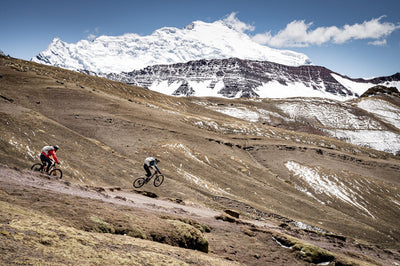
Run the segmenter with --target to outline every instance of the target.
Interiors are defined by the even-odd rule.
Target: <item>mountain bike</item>
[[[47,173],[45,169],[45,165],[42,161],[42,163],[36,163],[31,166],[31,170],[38,171],[42,172],[40,173],[45,173],[51,176],[53,176],[57,178],[57,179],[61,179],[63,174],[61,169],[56,168],[56,164],[52,159],[52,163],[50,167],[50,171],[48,172]]]
[[[155,187],[158,187],[163,183],[164,179],[164,175],[162,174],[157,170],[155,170],[155,171],[151,176],[146,178],[142,177],[138,178],[135,180],[134,179],[133,185],[135,188],[139,188],[143,186],[143,185],[147,183],[154,177],[154,179],[153,183]]]

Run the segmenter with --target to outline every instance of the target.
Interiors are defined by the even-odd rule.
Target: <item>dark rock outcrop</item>
[[[216,88],[217,83],[221,84],[217,91],[218,95],[229,98],[238,97],[259,97],[260,90],[264,84],[271,82],[275,82],[285,86],[296,84],[301,84],[312,89],[331,94],[343,96],[359,96],[344,86],[334,78],[332,74],[360,83],[368,83],[378,84],[387,81],[395,81],[400,80],[400,73],[386,78],[378,78],[371,80],[357,79],[352,79],[340,75],[324,67],[307,65],[295,67],[265,61],[245,60],[234,58],[228,59],[200,60],[168,65],[159,65],[149,66],[143,69],[133,71],[128,73],[112,74],[102,75],[106,78],[148,88],[155,83],[166,82],[170,84],[177,82],[181,85],[171,94],[177,96],[189,96],[196,95],[196,89],[189,85],[192,83],[209,82],[208,88],[212,89]]]
[[[379,85],[372,87],[362,94],[360,97],[366,97],[384,94],[386,95],[399,96],[400,96],[399,90],[397,88],[393,87],[387,87],[382,85]]]

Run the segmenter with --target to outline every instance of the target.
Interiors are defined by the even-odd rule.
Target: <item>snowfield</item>
[[[342,101],[347,100],[354,97],[338,95],[326,92],[326,89],[323,83],[317,84],[311,84],[311,83],[307,85],[303,83],[299,82],[290,82],[285,85],[282,84],[277,81],[270,81],[272,82],[265,83],[255,91],[260,95],[261,98],[281,98],[304,97],[317,97],[337,100]],[[312,85],[319,87],[319,90],[315,90]]]
[[[390,124],[400,129],[400,108],[386,101],[378,99],[370,98],[362,98],[357,104],[358,107],[367,111],[375,115],[385,122]]]
[[[141,69],[147,66],[162,64],[170,64],[202,59],[219,59],[235,57],[244,59],[263,60],[293,66],[312,64],[310,60],[306,55],[292,51],[275,49],[256,43],[246,34],[231,27],[226,20],[219,20],[212,23],[196,21],[181,29],[170,27],[165,27],[154,31],[151,35],[143,36],[133,33],[128,33],[121,36],[101,36],[91,41],[85,40],[70,44],[64,42],[58,38],[54,39],[47,49],[32,59],[32,61],[73,70],[79,70],[83,69],[99,73],[118,73]]]
[[[397,154],[400,150],[400,134],[388,131],[370,130],[334,130],[330,131],[331,135],[343,141],[356,145],[368,147],[372,148],[376,150],[383,151],[394,154]]]
[[[270,123],[275,119],[280,119],[289,123],[303,123],[310,124],[328,134],[329,136],[351,144],[367,147],[377,150],[395,154],[400,153],[400,136],[399,131],[393,131],[388,125],[396,128],[400,128],[400,108],[384,100],[376,98],[362,98],[354,104],[351,102],[342,102],[329,99],[307,98],[293,99],[295,98],[282,101],[271,101],[270,104],[279,110],[273,109],[269,110],[257,107],[244,106],[217,106],[209,105],[208,108],[221,113],[256,124],[264,122]],[[358,108],[368,112],[362,113]]]
[[[311,81],[307,83],[288,80],[283,84],[276,80],[272,80],[261,85],[255,88],[254,92],[258,94],[260,98],[282,99],[302,97],[315,98],[321,98],[330,99],[338,101],[344,101],[356,98],[356,95],[360,95],[370,88],[376,85],[371,83],[358,83],[341,77],[334,74],[330,74],[342,85],[355,95],[342,94],[344,95],[327,92],[326,86],[322,80],[318,83]],[[168,95],[175,95],[176,92],[185,81],[193,91],[191,96],[202,97],[224,97],[220,92],[225,86],[223,79],[214,76],[202,77],[198,76],[192,78],[184,76],[180,77],[177,76],[173,78],[169,77],[154,77],[154,79],[149,87],[149,89]],[[239,92],[234,95],[232,95],[228,98],[240,98],[244,96]],[[177,96],[187,96],[183,94]],[[201,79],[201,81],[195,80],[196,79]]]
[[[354,115],[354,109],[348,105],[333,101],[321,99],[305,99],[300,101],[290,101],[276,105],[288,116],[294,120],[303,120],[307,121],[310,120],[324,128],[357,129],[382,129],[381,123],[367,116]]]
[[[361,95],[370,88],[376,85],[377,84],[369,83],[361,83],[355,82],[332,73],[331,75],[340,83],[345,87],[350,90],[358,94],[359,95]]]

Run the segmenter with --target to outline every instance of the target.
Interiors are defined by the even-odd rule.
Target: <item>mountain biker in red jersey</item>
[[[151,175],[150,167],[151,169],[153,165],[157,170],[157,171],[161,173],[159,169],[158,168],[156,163],[160,162],[159,160],[152,157],[147,157],[144,162],[144,166],[143,166],[146,172],[146,177],[150,177]]]
[[[53,146],[47,146],[43,147],[42,152],[40,155],[40,159],[41,159],[43,165],[46,166],[46,162],[47,164],[46,172],[48,172],[52,163],[51,156],[58,165],[59,163],[59,162],[56,155],[56,152],[59,148],[58,144]]]

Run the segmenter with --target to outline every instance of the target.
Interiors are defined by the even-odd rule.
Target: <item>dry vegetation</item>
[[[6,264],[88,264],[179,265],[185,264],[210,265],[244,264],[249,265],[306,265],[329,261],[341,265],[389,265],[399,261],[399,209],[395,202],[399,194],[400,163],[398,157],[390,154],[356,146],[311,133],[319,133],[293,125],[285,125],[280,128],[266,123],[259,125],[227,116],[204,107],[199,102],[214,104],[241,104],[242,100],[177,98],[156,93],[145,89],[65,70],[6,57],[0,57],[0,160],[2,164],[0,168],[0,261]],[[368,193],[363,194],[373,218],[356,207],[327,198],[315,199],[296,189],[300,181],[283,166],[288,160],[338,176],[344,182],[368,183]],[[60,145],[58,155],[65,178],[54,180],[27,170],[36,161],[41,147],[53,143]],[[160,167],[166,177],[163,185],[157,188],[148,183],[139,191],[133,190],[132,181],[143,174],[142,165],[144,158],[151,155],[161,159]],[[329,203],[321,204],[322,199]]]

